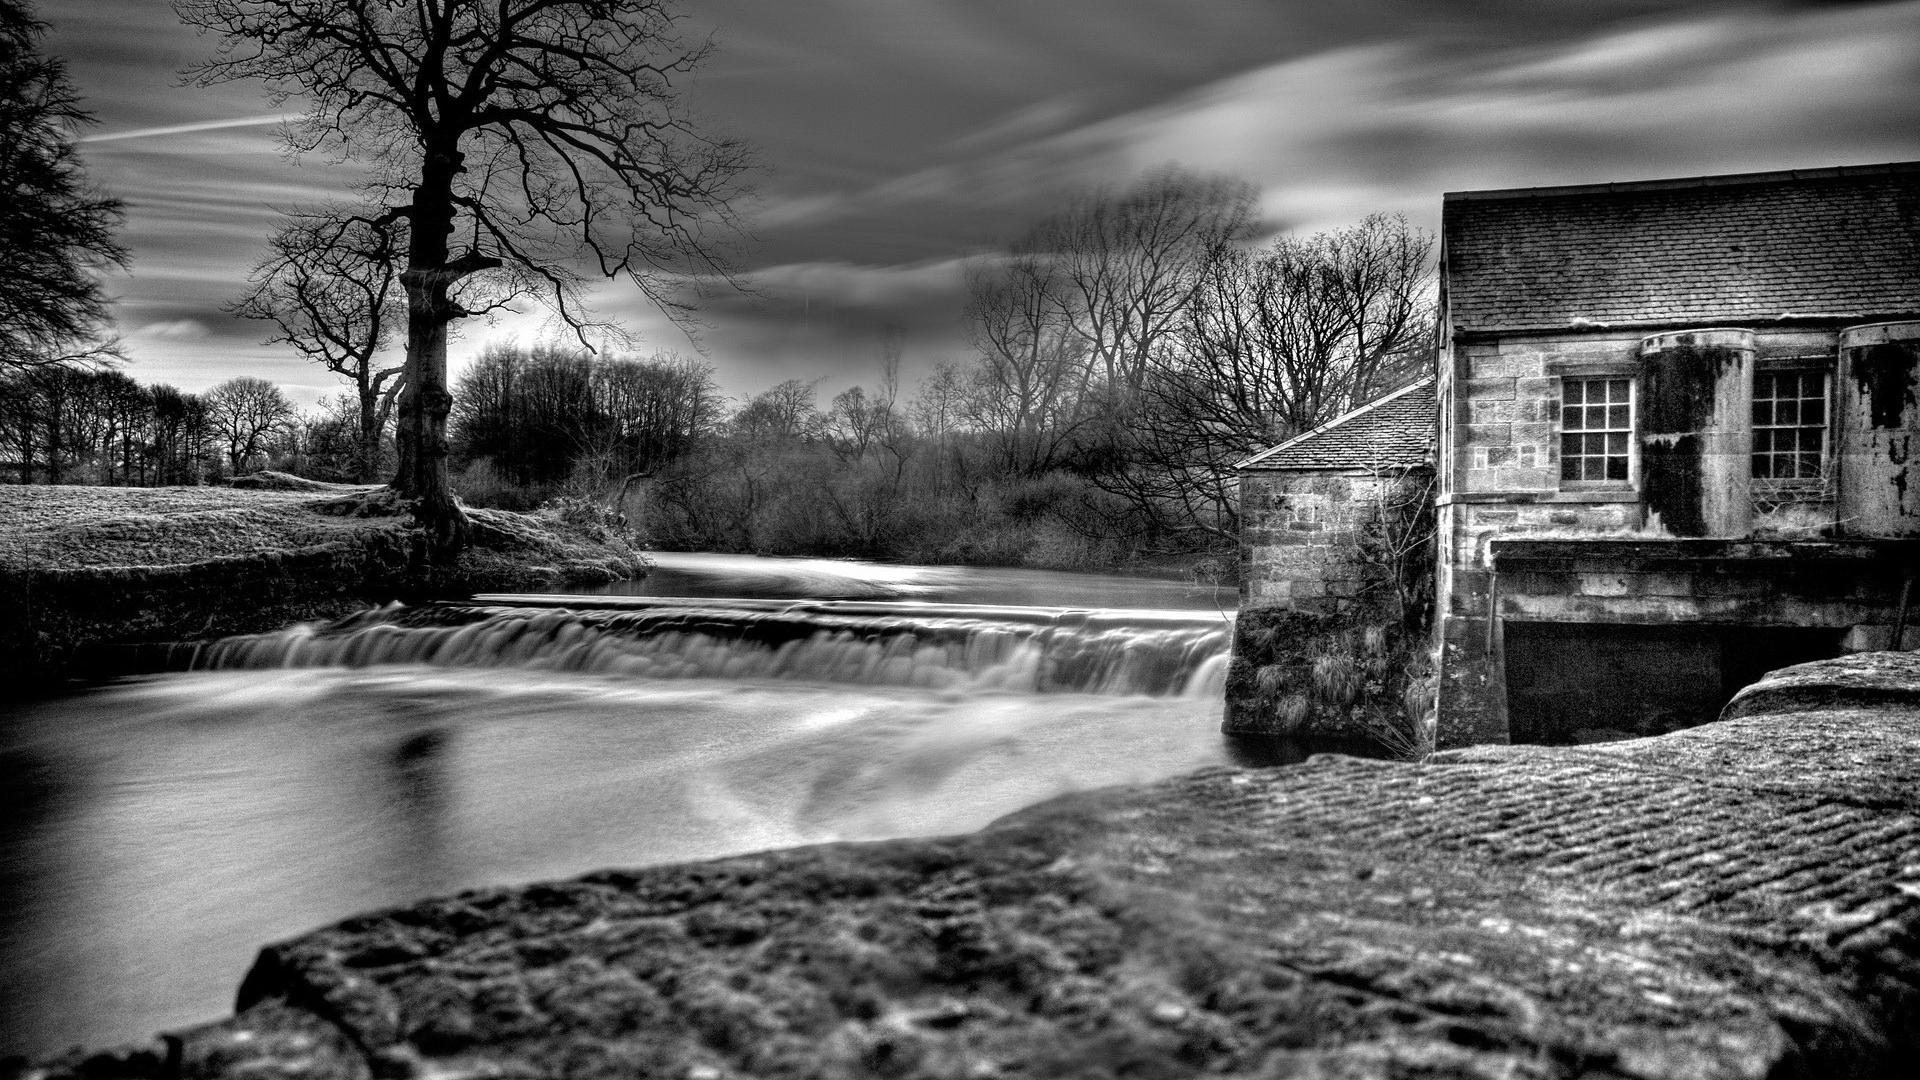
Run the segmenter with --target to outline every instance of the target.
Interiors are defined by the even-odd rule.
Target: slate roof
[[[1455,332],[1537,329],[1727,325],[1823,316],[1863,320],[1920,314],[1920,161],[1893,164],[1552,188],[1456,192],[1444,195],[1442,229],[1447,303]]]
[[[1432,376],[1410,384],[1241,462],[1238,468],[1267,470],[1366,469],[1410,467],[1425,464],[1432,459],[1437,411]]]

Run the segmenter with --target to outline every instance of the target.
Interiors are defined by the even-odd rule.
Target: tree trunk
[[[444,270],[421,271],[409,270],[404,276],[408,297],[407,383],[399,400],[398,467],[391,485],[396,492],[412,500],[414,517],[427,532],[437,554],[451,555],[464,546],[468,535],[467,519],[450,493],[447,464],[449,452],[446,430],[452,402],[446,379],[448,326],[453,317]]]
[[[359,404],[357,451],[354,478],[359,483],[372,483],[377,472],[379,456],[379,440],[382,425],[377,393],[363,378],[357,388]]]
[[[426,531],[436,557],[451,556],[465,546],[469,535],[468,520],[451,495],[447,471],[448,445],[446,431],[452,398],[447,386],[447,327],[458,314],[449,290],[461,274],[449,268],[449,236],[453,227],[452,181],[461,167],[457,150],[427,153],[412,207],[408,268],[401,276],[408,300],[408,336],[397,435],[398,467],[390,487],[411,501],[415,520]]]

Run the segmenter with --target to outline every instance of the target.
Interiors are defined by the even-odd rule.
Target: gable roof
[[[1857,321],[1920,314],[1920,161],[1893,164],[1565,187],[1447,193],[1442,206],[1443,271],[1449,316],[1455,332],[1532,329],[1679,327],[1837,316]]]
[[[1433,378],[1430,375],[1240,462],[1237,469],[1375,469],[1419,466],[1431,461],[1437,414]]]

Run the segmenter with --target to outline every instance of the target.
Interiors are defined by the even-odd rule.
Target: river
[[[589,597],[483,597],[470,604],[371,611],[339,625],[223,642],[200,653],[194,670],[131,678],[0,711],[0,1055],[40,1055],[77,1043],[98,1047],[222,1016],[259,946],[359,912],[460,890],[808,843],[961,832],[1063,791],[1166,777],[1230,759],[1217,727],[1232,596],[1171,582],[1033,571],[956,569],[706,555],[662,555],[652,577]]]

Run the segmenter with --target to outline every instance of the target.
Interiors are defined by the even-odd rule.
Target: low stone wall
[[[563,883],[478,891],[357,918],[266,949],[240,991],[238,1017],[136,1047],[24,1069],[34,1078],[522,1076],[563,1077],[1230,1075],[1549,1077],[1904,1076],[1920,1041],[1920,655],[1872,654],[1779,672],[1738,697],[1722,722],[1662,737],[1579,748],[1487,747],[1444,753],[1419,766],[1324,755],[1294,768],[1211,770],[1171,782],[1073,795],[1021,812],[973,836],[799,849],[686,866],[600,873]]]
[[[1371,619],[1358,610],[1339,616],[1273,607],[1252,607],[1238,612],[1224,692],[1223,733],[1288,740],[1302,750],[1342,750],[1375,757],[1415,758],[1432,749],[1433,692],[1426,637],[1392,620]]]
[[[423,534],[400,517],[365,517],[331,532],[332,539],[179,562],[164,542],[156,544],[154,565],[35,565],[24,560],[0,564],[0,696],[30,692],[68,677],[121,673],[131,648],[280,629],[297,622],[331,618],[394,599],[457,598],[479,591],[549,588],[562,583],[595,584],[644,575],[648,564],[623,540],[598,529],[536,516],[470,509],[473,544],[449,565],[435,565],[427,553]],[[87,489],[109,504],[119,489]]]

